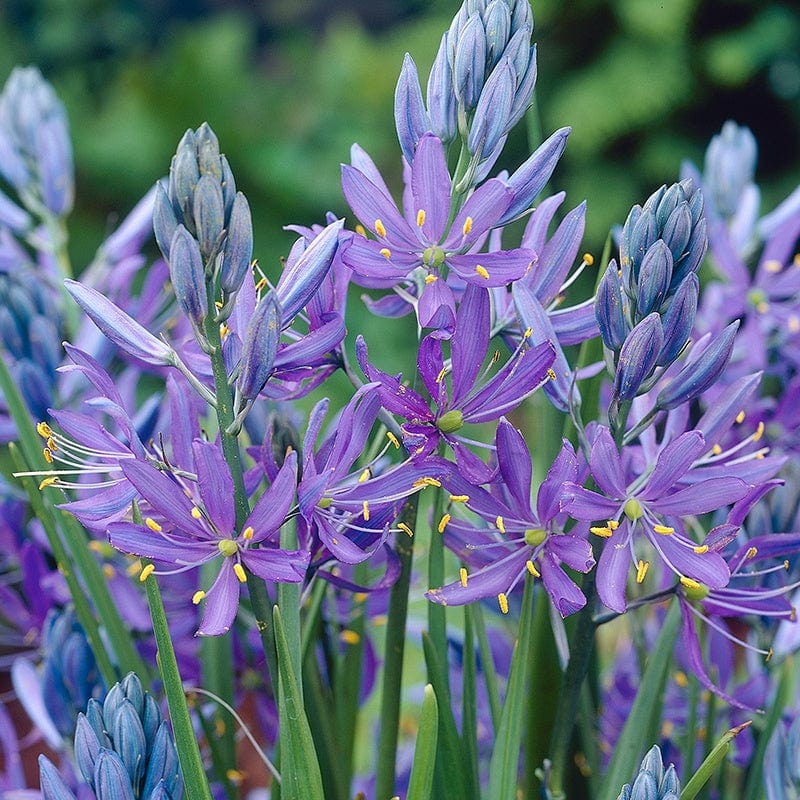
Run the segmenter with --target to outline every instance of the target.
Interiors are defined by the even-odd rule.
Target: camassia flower
[[[448,338],[453,329],[455,301],[446,277],[450,271],[468,284],[484,287],[504,286],[525,274],[535,259],[535,252],[525,248],[487,253],[477,252],[515,199],[514,191],[497,178],[486,181],[472,193],[451,221],[451,183],[442,142],[432,134],[425,134],[420,140],[408,174],[402,214],[398,209],[374,163],[364,151],[354,146],[352,153],[353,166],[342,166],[342,186],[345,197],[364,228],[377,237],[373,240],[357,234],[341,245],[342,259],[354,272],[353,280],[363,286],[374,288],[398,288],[399,304],[394,297],[388,305],[372,305],[383,316],[407,313],[410,303],[415,307],[420,326],[434,328],[442,338]]]
[[[606,606],[619,613],[626,610],[626,586],[631,560],[636,567],[636,582],[642,583],[650,564],[636,553],[635,544],[638,535],[649,542],[660,561],[680,578],[688,578],[716,589],[727,585],[730,574],[724,559],[705,544],[698,545],[680,530],[680,517],[711,512],[740,500],[751,487],[738,477],[713,477],[685,486],[685,477],[696,460],[710,449],[699,431],[690,431],[679,436],[662,450],[652,469],[629,483],[621,456],[607,428],[599,427],[590,455],[590,472],[602,494],[569,482],[565,483],[561,507],[576,519],[586,521],[606,520],[605,524],[592,527],[591,532],[608,539],[599,558],[597,570],[597,585],[599,597]]]
[[[216,635],[224,633],[230,628],[237,611],[241,584],[247,581],[247,570],[265,581],[300,582],[304,578],[309,559],[308,552],[283,550],[276,546],[275,541],[293,503],[297,476],[297,455],[293,452],[288,454],[282,467],[270,486],[260,497],[240,530],[236,531],[233,482],[227,464],[216,446],[201,440],[195,440],[193,446],[197,484],[174,479],[147,463],[132,460],[121,465],[125,475],[149,507],[149,514],[141,525],[128,522],[113,523],[108,529],[109,541],[117,549],[164,564],[174,565],[174,571],[182,571],[220,558],[220,572],[209,591],[198,590],[191,600],[196,604],[206,601],[199,634]],[[143,579],[155,570],[146,567],[142,574]]]
[[[457,434],[465,424],[491,422],[512,409],[554,375],[551,368],[556,353],[550,341],[531,347],[526,336],[506,363],[492,376],[479,374],[490,344],[490,304],[487,290],[468,284],[459,307],[449,363],[445,363],[441,340],[431,335],[424,338],[419,347],[418,370],[423,383],[434,402],[434,408],[418,393],[401,382],[401,376],[390,376],[369,363],[366,344],[360,336],[356,344],[356,352],[362,369],[369,380],[380,384],[381,402],[387,410],[408,420],[402,427],[404,445],[414,455],[420,457],[432,453],[443,439],[453,448],[460,468],[466,477],[485,466],[464,445],[464,440]],[[452,374],[452,387],[449,392],[445,379],[448,373]]]
[[[492,486],[493,492],[469,484],[455,472],[444,477],[443,484],[450,493],[451,502],[462,504],[482,518],[490,527],[479,528],[446,514],[440,524],[444,532],[446,544],[468,565],[461,568],[459,581],[427,592],[428,600],[445,605],[460,605],[496,595],[502,611],[508,611],[507,596],[527,573],[540,578],[554,605],[563,618],[585,606],[585,596],[563,569],[562,564],[584,574],[595,565],[591,547],[585,536],[564,532],[562,526],[566,516],[560,511],[559,502],[563,483],[577,479],[577,460],[571,446],[565,443],[538,491],[535,510],[531,502],[532,465],[528,448],[520,432],[504,419],[499,422],[496,438],[497,459],[500,483]]]

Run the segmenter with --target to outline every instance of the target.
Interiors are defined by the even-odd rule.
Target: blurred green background
[[[393,128],[393,92],[404,51],[411,51],[424,77],[458,3],[448,0],[338,0],[266,0],[259,2],[124,0],[6,0],[0,6],[0,81],[17,64],[37,63],[68,106],[76,156],[78,203],[71,225],[75,266],[87,263],[101,238],[166,169],[183,130],[210,121],[254,210],[257,254],[265,267],[276,265],[292,239],[280,229],[284,224],[320,221],[326,209],[346,213],[339,189],[339,163],[348,160],[350,143],[357,141],[368,150],[396,188],[399,184],[399,152]],[[796,4],[750,0],[538,0],[533,4],[539,53],[538,110],[544,135],[567,123],[575,129],[550,188],[567,190],[569,208],[588,198],[587,250],[599,252],[610,224],[623,221],[628,208],[677,175],[682,157],[700,160],[707,141],[729,117],[752,128],[762,148],[757,176],[765,192],[765,208],[770,208],[800,180],[800,15]],[[512,168],[530,152],[523,126],[510,140],[502,164]]]

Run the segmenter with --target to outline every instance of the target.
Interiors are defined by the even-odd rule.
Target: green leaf
[[[686,784],[681,793],[681,800],[693,800],[714,772],[722,762],[730,750],[733,739],[750,726],[752,721],[749,721],[727,731],[714,747],[695,773]]]
[[[281,729],[281,792],[284,800],[325,800],[318,760],[308,721],[304,709],[303,700],[282,623],[280,609],[276,604],[273,608],[273,616],[278,665],[279,683],[278,699]]]
[[[525,694],[531,637],[533,600],[532,593],[533,580],[527,575],[523,595],[518,637],[512,657],[510,673],[506,695],[489,769],[489,789],[488,796],[495,800],[515,800],[517,793],[517,777],[523,727],[522,723],[525,706]],[[548,602],[544,598],[540,597],[538,602]]]
[[[423,647],[426,664],[431,683],[436,693],[438,708],[439,730],[438,749],[439,767],[443,778],[441,787],[441,800],[465,800],[470,797],[465,779],[467,759],[465,757],[453,714],[449,690],[445,677],[445,668],[439,659],[433,641],[427,633],[423,633]]]
[[[424,697],[415,747],[415,752],[407,795],[407,800],[430,800],[432,790],[437,748],[438,728],[438,706],[435,692],[432,684],[426,684],[424,691]]]
[[[636,698],[630,711],[624,728],[617,742],[598,800],[616,800],[622,785],[630,781],[637,772],[643,753],[648,741],[644,735],[650,726],[654,706],[660,706],[653,700],[662,696],[672,658],[673,649],[679,628],[680,618],[679,604],[675,602],[671,607],[665,618],[660,634],[645,668]]]

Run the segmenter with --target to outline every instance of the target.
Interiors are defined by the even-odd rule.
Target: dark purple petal
[[[456,323],[455,300],[452,290],[446,282],[437,276],[436,281],[424,284],[417,306],[417,316],[420,327],[434,329],[431,335],[441,339],[447,339],[451,337]]]
[[[199,439],[194,441],[192,446],[198,479],[198,487],[206,512],[219,533],[225,536],[230,535],[233,530],[235,519],[233,483],[228,465],[219,449],[211,443]]]
[[[713,589],[718,589],[727,585],[730,579],[730,570],[724,558],[718,553],[711,550],[701,553],[696,553],[693,548],[694,543],[676,533],[667,535],[660,534],[647,530],[647,536],[654,545],[664,556],[674,570],[679,574],[693,579]]]
[[[593,521],[613,519],[620,512],[623,501],[611,499],[573,483],[566,483],[564,487],[564,492],[561,499],[561,508],[575,519],[585,521]]]
[[[586,599],[583,593],[561,567],[558,559],[546,550],[539,558],[539,568],[545,588],[559,614],[564,618],[580,610],[586,603]]]
[[[438,338],[431,335],[425,337],[419,345],[417,364],[418,371],[427,391],[439,408],[444,406],[447,400],[446,385],[444,381],[444,361],[441,342]]]
[[[224,634],[229,630],[235,618],[238,608],[240,592],[240,583],[233,570],[234,561],[232,557],[222,558],[221,569],[214,583],[205,595],[205,604],[202,620],[196,634],[212,636]]]
[[[527,444],[519,431],[504,418],[500,418],[496,433],[497,463],[505,485],[513,500],[513,505],[517,515],[522,519],[532,520],[534,516],[531,505],[532,468],[530,455]]]
[[[490,335],[490,305],[489,294],[485,289],[467,284],[457,313],[455,333],[451,342],[452,370],[452,402],[454,406],[460,406],[462,401],[473,388],[487,352]]]
[[[454,219],[447,237],[442,246],[447,252],[468,250],[481,241],[491,229],[495,227],[513,197],[511,190],[498,179],[490,179],[482,184],[471,194]],[[473,221],[465,227],[468,219]]]
[[[569,534],[558,534],[549,537],[546,544],[546,550],[558,558],[558,561],[581,573],[588,573],[595,565],[592,548],[588,540],[582,537]]]
[[[258,499],[243,528],[253,527],[254,532],[252,542],[259,542],[274,536],[283,524],[294,501],[297,478],[297,452],[292,450],[287,456],[277,476],[267,491]]]
[[[354,282],[369,288],[390,288],[399,282],[413,267],[421,263],[421,256],[416,252],[410,252],[391,248],[385,248],[381,243],[366,239],[362,236],[356,234],[343,243],[339,252],[344,264],[354,271]],[[388,257],[384,251],[388,249],[390,253]]]
[[[539,488],[537,496],[537,515],[542,525],[546,524],[555,518],[561,511],[561,499],[566,484],[575,482],[577,475],[577,461],[573,447],[570,442],[564,438],[561,450],[548,471],[547,476]]]

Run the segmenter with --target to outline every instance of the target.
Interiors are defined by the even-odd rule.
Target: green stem
[[[442,490],[437,490],[435,496],[432,514],[433,523],[430,527],[430,542],[428,558],[428,586],[433,587],[440,587],[444,585],[445,580],[443,535],[438,531],[438,526],[443,514],[444,494]],[[446,606],[434,603],[428,603],[428,630],[431,641],[439,660],[443,664],[447,664],[447,631]],[[444,674],[445,688],[449,689],[449,672],[445,669]],[[442,703],[442,697],[437,699]]]
[[[213,800],[205,773],[197,739],[194,732],[173,647],[170,633],[156,577],[151,575],[144,581],[157,645],[157,660],[166,695],[180,764],[184,780],[186,797],[201,800]]]
[[[378,743],[375,798],[386,800],[394,794],[394,787],[401,698],[404,648],[414,539],[399,531],[396,535],[396,552],[401,566],[400,575],[390,591],[385,644],[380,718],[381,722]],[[415,494],[406,501],[398,521],[412,528],[416,523],[419,495]]]
[[[550,779],[550,790],[553,798],[561,798],[565,796],[566,769],[570,761],[571,744],[575,722],[579,708],[582,688],[590,666],[596,628],[593,618],[594,600],[596,596],[595,574],[593,570],[584,577],[582,589],[587,599],[586,605],[579,611],[575,630],[570,645],[570,658],[562,679],[555,719],[552,731],[550,751],[552,761]]]

